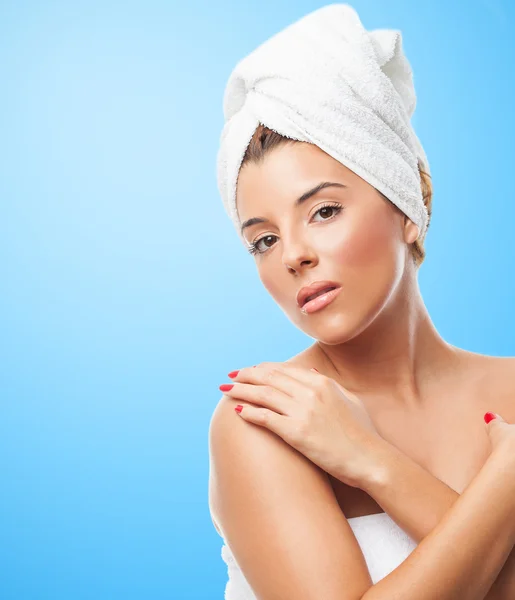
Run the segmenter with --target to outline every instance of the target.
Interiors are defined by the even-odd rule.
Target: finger
[[[273,411],[284,416],[290,412],[292,404],[292,398],[275,388],[267,385],[253,384],[249,383],[235,382],[230,390],[221,390],[233,399],[244,400],[253,404],[261,406]]]
[[[265,362],[258,365],[258,369],[262,365],[269,366],[285,373],[305,384],[310,384],[315,385],[320,383],[325,376],[308,368],[298,366],[284,362]]]
[[[284,439],[284,421],[285,417],[278,414],[265,408],[250,406],[252,405],[243,405],[242,410],[238,413],[244,420],[266,428],[275,433]]]
[[[325,376],[305,368],[282,363],[267,362],[259,364],[255,367],[249,367],[240,369],[233,381],[266,385],[270,385],[289,395],[294,398],[305,392],[306,385],[311,389],[318,387],[325,377]]]
[[[308,398],[312,396],[314,387],[312,383],[306,384],[291,376],[291,373],[286,373],[284,369],[279,369],[279,363],[267,363],[266,366],[259,365],[251,368],[241,369],[237,376],[232,380],[238,383],[244,383],[258,387],[264,387],[265,401],[260,403],[270,408],[269,404],[266,401],[267,388],[275,389],[283,394],[288,401],[286,404],[283,398],[276,398],[280,404],[274,404],[274,409],[284,415],[294,416],[297,407],[306,404]]]
[[[344,386],[332,378],[324,375],[315,370],[297,366],[286,363],[261,363],[265,365],[275,365],[275,368],[288,374],[307,385],[311,385],[314,387],[330,382],[340,388],[345,393],[349,395],[351,394]]]

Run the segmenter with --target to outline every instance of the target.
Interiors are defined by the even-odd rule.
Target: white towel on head
[[[382,193],[419,227],[419,241],[424,239],[428,224],[428,213],[423,201],[418,164],[419,158],[424,170],[430,174],[429,164],[421,144],[410,122],[416,106],[416,98],[411,67],[402,50],[402,33],[396,30],[380,29],[368,31],[364,28],[356,11],[349,4],[331,4],[311,12],[270,38],[237,63],[230,76],[225,89],[223,104],[225,122],[221,136],[217,160],[218,187],[226,210],[243,241],[236,205],[236,185],[242,158],[256,127],[261,123],[287,137],[314,144],[350,169]]]

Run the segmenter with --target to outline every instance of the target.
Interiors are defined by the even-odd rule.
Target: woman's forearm
[[[487,598],[488,600],[510,598],[508,586],[514,586],[515,570],[515,552],[510,553],[515,541],[515,503],[512,508],[509,498],[515,491],[515,482],[497,475],[497,467],[501,464],[493,457],[489,458],[480,472],[461,496],[429,473],[396,448],[388,444],[382,457],[382,467],[362,486],[407,533],[420,544],[413,552],[416,567],[410,571],[414,578],[412,583],[404,582],[406,586],[416,585],[417,577],[425,578],[430,574],[433,581],[438,582],[438,577],[434,577],[433,568],[439,570],[443,561],[442,577],[450,583],[449,577],[453,580],[447,596],[438,594],[439,598],[451,598],[459,592],[461,598]],[[384,596],[376,594],[384,592],[375,586],[365,595],[366,599],[374,600],[393,594],[391,598],[405,598],[395,582],[390,589],[385,590]],[[482,514],[489,508],[493,509],[494,527],[489,532],[484,529],[485,523],[491,516]],[[461,585],[472,584],[470,595],[462,596]],[[498,519],[504,510],[512,516],[508,523]],[[499,537],[495,532],[496,523],[503,532]],[[486,556],[485,548],[493,549],[493,553]],[[413,597],[424,598],[417,590]],[[436,592],[431,587],[428,598]],[[396,574],[403,564],[390,575]],[[445,574],[448,567],[450,575]],[[461,551],[454,553],[455,548]]]
[[[438,524],[460,496],[452,489],[432,475],[397,448],[388,442],[381,440],[377,447],[378,468],[364,479],[360,487],[370,495],[401,528],[417,542],[425,538]]]

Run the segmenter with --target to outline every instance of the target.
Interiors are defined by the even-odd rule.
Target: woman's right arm
[[[210,510],[248,583],[258,600],[355,600],[362,597],[372,582],[362,551],[347,520],[341,510],[328,477],[324,471],[270,430],[243,420],[233,411],[238,402],[224,395],[217,406],[211,419],[209,434],[210,465],[209,492]]]
[[[408,557],[405,561],[377,584],[373,585],[361,550],[347,520],[341,511],[327,476],[323,471],[269,430],[239,419],[234,413],[235,399],[224,396],[217,407],[210,424],[210,501],[223,534],[246,578],[259,600],[360,600],[433,600],[436,596],[440,600],[483,600],[515,543],[515,478],[499,476],[500,463],[488,461],[442,520]]]

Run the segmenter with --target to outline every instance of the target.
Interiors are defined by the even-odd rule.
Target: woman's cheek
[[[282,304],[285,300],[280,296],[285,293],[284,288],[284,276],[276,275],[274,276],[273,274],[263,270],[260,274],[260,278],[262,283],[264,287],[270,295],[277,303]]]
[[[396,278],[397,264],[395,251],[392,247],[392,233],[384,228],[367,226],[351,236],[347,236],[341,242],[334,260],[334,273],[335,279],[339,277],[343,287],[347,289],[347,303],[352,313],[352,307],[361,312],[370,310],[374,313],[390,294],[392,285]]]
[[[337,249],[337,254],[338,262],[342,265],[352,267],[358,267],[362,269],[383,264],[387,261],[391,250],[392,240],[393,242],[391,228],[378,225],[373,227],[366,225],[361,228],[357,228],[350,234],[340,239]]]

